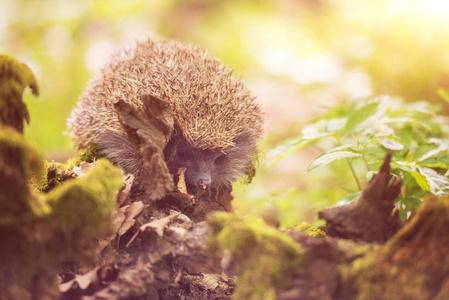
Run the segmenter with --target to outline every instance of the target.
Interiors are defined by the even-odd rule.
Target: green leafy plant
[[[302,134],[285,141],[268,153],[269,165],[293,152],[310,145],[320,148],[324,152],[309,165],[309,171],[331,163],[337,160],[346,160],[350,171],[354,177],[360,192],[366,182],[380,166],[387,151],[391,151],[393,155],[391,165],[392,173],[403,180],[403,193],[397,202],[402,220],[406,219],[410,211],[418,207],[423,196],[427,193],[439,195],[449,191],[449,124],[447,116],[437,114],[437,108],[426,102],[405,103],[399,99],[393,99],[386,96],[375,98],[355,101],[336,107],[328,113],[314,120],[302,130]],[[354,168],[355,161],[360,161],[365,166],[363,170]],[[446,91],[440,89],[439,93],[443,98],[448,95]],[[348,199],[354,198],[354,195],[348,195]]]

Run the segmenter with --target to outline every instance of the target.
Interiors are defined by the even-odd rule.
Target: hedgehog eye
[[[179,156],[182,160],[186,160],[185,161],[190,159],[189,155],[185,152],[179,152]]]

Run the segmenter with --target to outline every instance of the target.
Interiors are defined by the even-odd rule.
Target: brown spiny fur
[[[188,184],[195,185],[199,179],[210,177],[213,185],[228,185],[241,175],[246,173],[256,150],[256,145],[263,132],[263,120],[261,107],[239,79],[232,76],[232,71],[200,49],[193,46],[165,40],[148,40],[114,54],[102,69],[100,75],[90,82],[81,100],[68,121],[72,136],[77,147],[85,148],[92,144],[100,153],[129,172],[136,172],[138,167],[138,157],[135,147],[128,141],[112,105],[120,99],[137,107],[142,105],[141,96],[148,94],[170,103],[175,121],[175,129],[170,141],[164,150],[165,158],[172,174],[181,166],[187,167],[186,179]]]

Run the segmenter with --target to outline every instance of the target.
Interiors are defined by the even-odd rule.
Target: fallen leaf
[[[112,213],[111,217],[112,221],[112,234],[104,239],[99,240],[99,246],[101,252],[116,236],[120,237],[126,233],[131,227],[133,227],[136,222],[135,218],[142,213],[145,207],[143,203],[139,201],[140,202],[134,202],[128,205],[121,207]]]
[[[91,163],[83,161],[84,162],[81,162],[79,167],[74,167],[72,171],[74,173],[79,177],[81,177],[85,175],[90,169],[92,169],[95,164],[95,161]]]
[[[177,175],[179,175],[179,179],[177,185],[178,190],[182,193],[187,194],[187,189],[185,180],[185,176],[186,168],[184,167],[180,167],[182,168],[179,168],[176,174]]]
[[[228,282],[229,278],[225,271],[223,270],[222,269],[221,278],[224,280],[222,281]]]
[[[165,217],[151,222],[147,224],[141,225],[140,229],[143,233],[147,228],[151,228],[155,230],[157,234],[161,237],[163,237],[165,227],[172,221],[176,219],[180,214],[181,213],[177,213],[177,214]]]
[[[126,203],[127,204],[129,204],[131,200],[130,199],[129,194],[130,196],[130,191],[134,181],[135,176],[132,174],[128,174],[125,179],[125,185],[123,189],[118,193],[116,200],[118,206],[121,206]]]
[[[104,288],[107,284],[109,282],[115,281],[118,277],[119,270],[117,268],[114,264],[109,264],[104,266],[95,268],[89,272],[81,276],[77,276],[73,279],[67,282],[63,283],[59,285],[59,291],[63,294],[71,294],[76,293],[77,296],[89,295]],[[78,287],[78,289],[74,289],[75,283]],[[77,300],[80,297],[76,297]]]
[[[142,202],[138,201],[140,202],[134,202],[127,206],[126,205],[127,208],[124,213],[125,215],[125,219],[122,224],[117,233],[119,237],[120,236],[124,235],[136,222],[135,218],[142,213],[143,210],[145,206]]]
[[[178,202],[191,202],[191,204],[195,204],[195,196],[192,195],[187,193],[181,192],[174,192],[169,195],[172,199],[177,201]]]
[[[172,221],[176,219],[177,219],[180,214],[181,213],[177,213],[177,214],[165,217],[151,222],[143,225],[139,228],[139,231],[134,234],[134,235],[127,244],[126,247],[130,247],[129,246],[141,232],[143,232],[149,228],[154,229],[159,236],[163,238],[165,227]]]
[[[60,284],[59,287],[60,292],[63,293],[68,292],[73,287],[75,283],[78,285],[81,290],[86,290],[89,286],[91,284],[95,284],[99,282],[99,280],[97,272],[100,267],[97,267],[85,274],[80,276],[76,276],[75,278],[65,283]]]

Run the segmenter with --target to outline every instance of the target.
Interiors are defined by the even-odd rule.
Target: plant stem
[[[361,151],[362,155],[362,158],[366,166],[368,171],[372,171],[371,170],[364,154],[363,155],[363,151]]]
[[[348,158],[346,158],[346,160],[353,175],[359,190],[362,191],[362,189],[359,181],[353,168],[351,163],[350,162]]]
[[[349,159],[347,157],[346,160],[348,164],[354,178],[356,182],[357,186],[360,191],[362,191],[362,188],[360,183],[358,179],[351,163]],[[335,137],[338,144],[341,146],[343,145],[341,141],[338,137]]]

